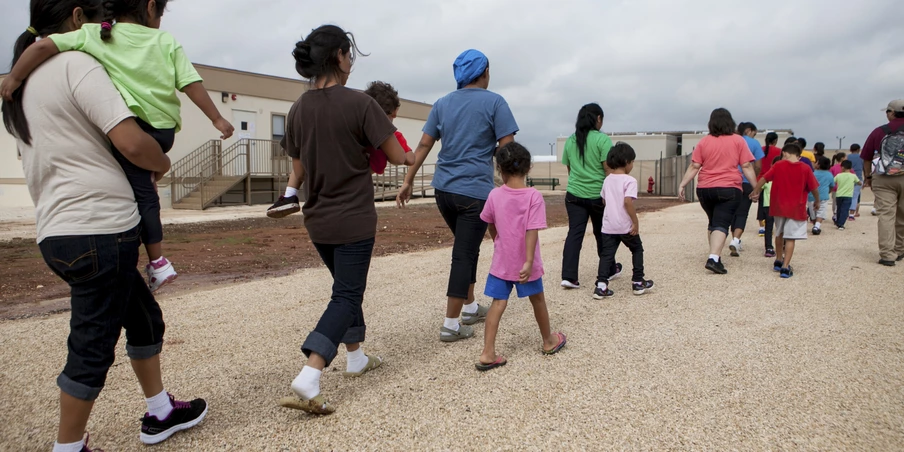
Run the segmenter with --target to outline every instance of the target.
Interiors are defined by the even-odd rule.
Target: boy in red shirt
[[[777,258],[774,263],[774,270],[780,273],[781,278],[789,278],[794,275],[790,264],[797,240],[807,240],[807,209],[808,193],[812,194],[815,200],[813,208],[818,210],[820,202],[818,190],[819,186],[813,172],[806,164],[801,162],[801,148],[796,144],[787,144],[782,149],[783,160],[778,162],[767,172],[762,175],[750,196],[754,201],[758,199],[761,187],[767,182],[772,182],[770,205],[770,215],[775,218],[775,247]]]

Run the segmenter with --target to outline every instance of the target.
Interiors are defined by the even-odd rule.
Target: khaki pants
[[[874,205],[878,215],[878,240],[881,259],[893,261],[904,254],[904,176],[887,176],[875,175],[872,180],[872,188],[875,198]]]

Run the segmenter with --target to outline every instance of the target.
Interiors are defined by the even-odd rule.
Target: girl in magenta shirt
[[[487,314],[485,329],[485,347],[476,366],[477,370],[486,371],[506,364],[506,358],[495,353],[495,341],[501,317],[506,308],[512,289],[516,289],[519,298],[529,297],[543,340],[543,353],[549,355],[557,353],[566,344],[566,337],[563,333],[551,333],[542,280],[544,272],[538,238],[538,230],[546,228],[545,204],[542,195],[535,189],[527,186],[526,179],[531,167],[531,155],[522,145],[512,142],[502,147],[496,155],[497,166],[505,184],[491,191],[480,217],[489,225],[489,231],[494,243],[494,254],[484,294],[494,299],[493,303]]]

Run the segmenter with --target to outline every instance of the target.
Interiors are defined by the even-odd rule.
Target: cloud
[[[162,27],[175,35],[195,62],[297,78],[291,54],[295,41],[322,23],[334,23],[354,33],[362,50],[371,56],[357,60],[349,85],[360,88],[376,78],[393,83],[403,97],[431,103],[455,87],[450,64],[466,48],[479,48],[491,58],[491,89],[507,97],[521,128],[518,139],[535,152],[544,154],[556,136],[571,134],[577,110],[586,102],[599,102],[606,111],[605,131],[638,131],[704,129],[710,111],[718,106],[730,109],[738,121],[752,121],[762,128],[791,128],[811,142],[822,141],[835,148],[837,136],[848,136],[845,142],[862,141],[885,117],[879,110],[891,99],[904,97],[900,81],[904,70],[904,58],[893,32],[900,29],[897,0],[827,1],[810,0],[745,2],[717,0],[654,1],[422,0],[317,2],[281,0],[254,2],[234,0],[183,0],[172,2]],[[15,0],[23,6],[0,17],[0,59],[8,62],[15,37],[28,25],[26,1]]]

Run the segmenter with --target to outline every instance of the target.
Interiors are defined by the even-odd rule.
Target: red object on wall
[[[236,94],[232,94],[231,97],[232,100],[235,101],[237,100],[237,96]]]
[[[648,184],[647,193],[652,195],[654,187],[655,183],[653,178],[651,175],[648,180]]]

